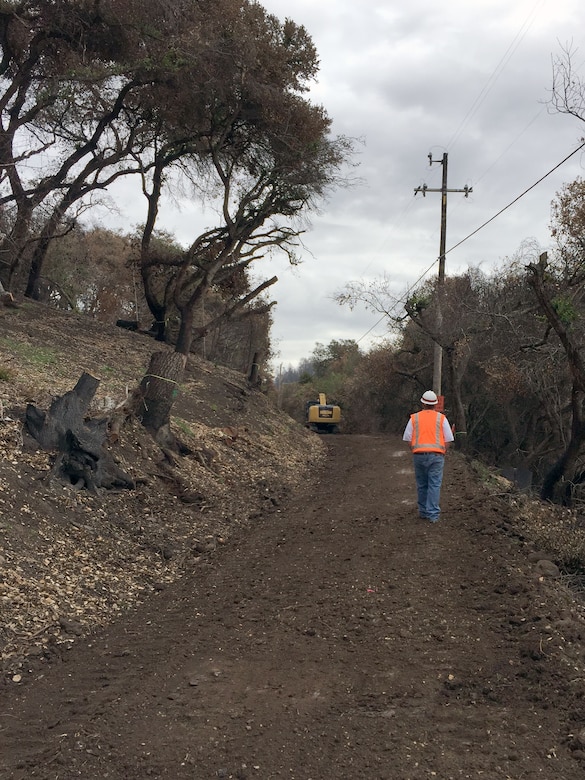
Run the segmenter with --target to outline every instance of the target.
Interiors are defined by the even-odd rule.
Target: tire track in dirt
[[[307,780],[419,780],[430,778],[536,778],[568,780],[582,776],[583,765],[572,756],[566,744],[570,708],[582,706],[555,658],[523,651],[538,646],[543,637],[526,626],[546,609],[528,566],[522,539],[501,529],[507,507],[482,491],[457,453],[448,455],[443,494],[444,519],[434,526],[417,518],[411,461],[398,439],[380,436],[335,436],[327,439],[329,455],[326,465],[290,503],[237,533],[228,544],[202,560],[189,574],[120,622],[80,643],[1,705],[0,726],[5,759],[2,780],[75,778],[121,780],[243,778]]]

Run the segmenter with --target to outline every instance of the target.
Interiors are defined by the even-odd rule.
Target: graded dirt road
[[[273,513],[236,532],[225,545],[203,557],[179,582],[164,588],[131,614],[77,642],[58,660],[37,664],[22,685],[4,687],[0,707],[1,779],[15,779],[210,780],[214,778],[316,780],[404,780],[478,778],[569,780],[583,777],[585,753],[579,735],[585,724],[581,607],[572,604],[559,584],[538,576],[527,544],[505,501],[483,489],[457,452],[447,457],[440,524],[433,525],[417,517],[411,459],[397,437],[339,436],[327,438],[328,460],[301,493]]]

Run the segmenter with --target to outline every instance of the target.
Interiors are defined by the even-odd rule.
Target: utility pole
[[[441,334],[443,320],[442,311],[442,304],[445,276],[446,231],[447,223],[447,193],[451,192],[458,193],[464,193],[466,198],[473,191],[471,187],[466,186],[462,189],[447,189],[448,154],[444,153],[441,160],[433,160],[432,153],[428,153],[429,164],[442,163],[442,184],[440,189],[428,188],[426,184],[413,190],[415,194],[421,192],[425,198],[427,192],[441,192],[441,222],[440,241],[439,264],[437,290],[436,340],[434,350],[433,385],[434,391],[441,400],[442,406],[442,348],[439,341]]]

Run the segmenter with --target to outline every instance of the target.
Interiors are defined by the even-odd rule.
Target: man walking
[[[453,433],[445,415],[435,410],[438,400],[437,395],[429,389],[421,398],[422,410],[410,417],[403,434],[403,440],[410,443],[413,456],[419,515],[423,518],[435,523],[440,519],[440,496],[443,474],[445,453],[449,445],[454,439]]]

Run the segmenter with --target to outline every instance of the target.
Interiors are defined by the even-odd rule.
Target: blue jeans
[[[417,489],[418,509],[421,516],[435,522],[439,520],[440,510],[439,504],[444,465],[444,455],[437,453],[416,453],[413,455],[414,463],[415,478]]]

